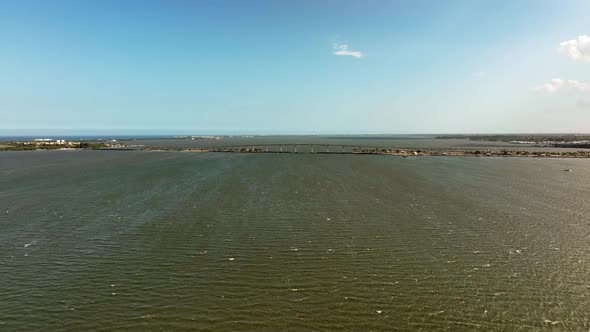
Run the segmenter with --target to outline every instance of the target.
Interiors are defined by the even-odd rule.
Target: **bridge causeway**
[[[212,152],[256,153],[287,153],[310,154],[391,154],[410,155],[419,153],[422,150],[411,150],[387,147],[368,146],[358,145],[328,144],[291,143],[287,144],[274,144],[235,145],[227,146],[211,146],[202,149]]]

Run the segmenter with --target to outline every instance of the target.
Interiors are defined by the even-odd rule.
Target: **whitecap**
[[[561,322],[559,321],[553,321],[546,319],[544,319],[544,323],[546,324],[555,325]]]

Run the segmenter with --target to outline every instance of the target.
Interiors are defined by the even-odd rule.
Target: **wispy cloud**
[[[559,52],[575,60],[580,60],[590,62],[590,36],[586,35],[581,35],[574,39],[566,41],[560,43]]]
[[[346,44],[334,44],[333,47],[334,51],[333,53],[334,55],[343,56],[351,56],[357,58],[361,58],[365,56],[364,52],[350,50],[348,45]]]
[[[484,71],[475,71],[477,72],[472,72],[471,75],[476,78],[481,78],[485,76],[486,76],[487,73]]]
[[[588,83],[575,80],[567,80],[556,78],[549,82],[538,87],[534,89],[539,92],[554,93],[563,89],[573,89],[582,92],[590,92],[590,84]]]

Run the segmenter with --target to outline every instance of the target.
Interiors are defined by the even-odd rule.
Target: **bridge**
[[[272,144],[238,145],[224,146],[211,146],[202,149],[211,152],[230,152],[253,153],[292,153],[323,154],[386,154],[413,155],[422,154],[422,150],[405,149],[385,147],[354,145],[330,144],[291,143],[285,144],[280,144],[274,143]]]

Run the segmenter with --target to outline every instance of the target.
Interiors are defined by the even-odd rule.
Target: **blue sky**
[[[4,0],[0,2],[0,133],[28,133],[31,129],[58,130],[201,132],[323,133],[445,133],[502,132],[590,132],[590,36],[590,1],[516,1],[326,1],[109,1],[50,1]]]

